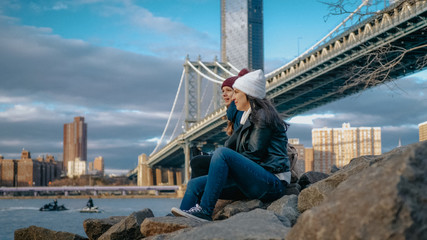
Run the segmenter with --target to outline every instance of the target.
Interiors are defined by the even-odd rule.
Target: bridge
[[[119,192],[123,195],[127,195],[127,192],[136,191],[154,191],[158,195],[159,191],[174,191],[178,190],[179,186],[64,186],[60,187],[0,187],[0,195],[1,193],[5,196],[10,193],[33,193],[34,196],[40,195],[40,193],[55,193],[62,192],[66,197],[72,192],[90,192],[96,195],[101,192]]]
[[[266,79],[267,98],[272,100],[279,112],[291,117],[322,105],[356,93],[373,86],[417,72],[425,68],[427,55],[427,1],[408,1],[399,1],[353,25],[348,28],[344,28],[346,22],[352,15],[342,22],[339,26],[308,50],[287,64],[267,74]],[[190,61],[187,56],[182,75],[179,90],[185,79],[184,132],[171,139],[160,149],[170,118],[157,147],[148,157],[144,154],[140,156],[138,168],[155,168],[160,166],[170,168],[184,168],[184,178],[186,183],[189,178],[189,162],[193,151],[210,151],[223,144],[226,138],[225,134],[222,130],[226,124],[225,114],[226,108],[219,105],[219,94],[214,91],[220,91],[220,84],[226,77],[237,74],[238,70],[229,63],[222,63],[216,61],[210,63],[202,62],[200,58],[196,61]],[[208,80],[212,86],[211,100],[208,109],[214,104],[213,110],[202,119],[201,112],[203,101],[201,92],[202,80]],[[355,13],[369,1],[365,0]],[[173,112],[177,102],[175,98],[171,113]],[[138,177],[144,173],[138,169]]]

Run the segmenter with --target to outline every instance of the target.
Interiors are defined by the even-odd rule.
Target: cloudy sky
[[[92,161],[97,156],[103,156],[107,170],[128,170],[137,166],[137,156],[142,153],[151,153],[166,124],[179,82],[185,57],[189,55],[192,61],[200,55],[203,61],[211,61],[220,54],[220,0],[214,0],[74,0],[50,1],[2,0],[0,4],[0,153],[6,158],[19,158],[22,148],[29,150],[33,157],[52,153],[57,159],[62,160],[63,123],[72,122],[75,116],[84,116],[88,127],[88,161]],[[427,70],[321,107],[289,120],[292,125],[287,136],[298,139],[306,146],[311,147],[311,129],[319,127],[341,127],[342,122],[348,122],[355,127],[382,127],[382,152],[389,151],[397,145],[399,137],[404,145],[418,141],[418,124],[427,120]],[[318,41],[337,25],[345,16],[327,17],[329,11],[326,5],[314,0],[265,0],[264,5],[265,73],[270,71],[288,62]]]

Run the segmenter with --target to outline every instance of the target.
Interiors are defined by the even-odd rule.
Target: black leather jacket
[[[280,129],[261,123],[256,125],[251,120],[251,115],[245,123],[245,124],[239,126],[225,143],[225,147],[232,149],[262,166],[262,167],[273,174],[290,171],[290,165],[287,153],[287,144],[288,140],[284,126],[281,126]]]

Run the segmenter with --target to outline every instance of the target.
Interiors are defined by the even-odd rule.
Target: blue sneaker
[[[200,205],[196,204],[196,206],[188,210],[183,210],[173,207],[171,210],[172,214],[179,217],[185,217],[194,219],[202,222],[211,221],[212,221],[212,218],[210,214],[206,213],[206,212]]]

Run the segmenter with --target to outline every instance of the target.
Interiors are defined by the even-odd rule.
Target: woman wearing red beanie
[[[258,199],[264,202],[271,202],[283,196],[286,187],[291,181],[290,164],[286,148],[288,140],[286,133],[288,126],[282,119],[273,105],[266,97],[266,80],[262,70],[255,70],[236,80],[233,86],[235,91],[233,97],[237,109],[244,112],[240,121],[240,125],[222,147],[216,149],[211,158],[208,175],[192,179],[188,182],[186,191],[181,202],[180,208],[172,208],[172,215],[195,219],[199,221],[212,221],[212,214],[218,198],[235,200],[246,199]]]
[[[237,109],[233,100],[232,99],[234,92],[233,85],[238,78],[243,76],[250,72],[246,68],[241,70],[237,76],[233,76],[226,79],[222,84],[221,88],[222,92],[222,96],[225,104],[227,106],[227,110],[226,115],[228,120],[227,122],[227,126],[225,130],[228,136],[232,135],[233,129],[237,129],[240,124],[240,122],[243,112],[238,110]],[[208,173],[211,157],[211,155],[199,155],[194,157],[190,160],[191,174],[191,179],[202,176],[209,174]]]

